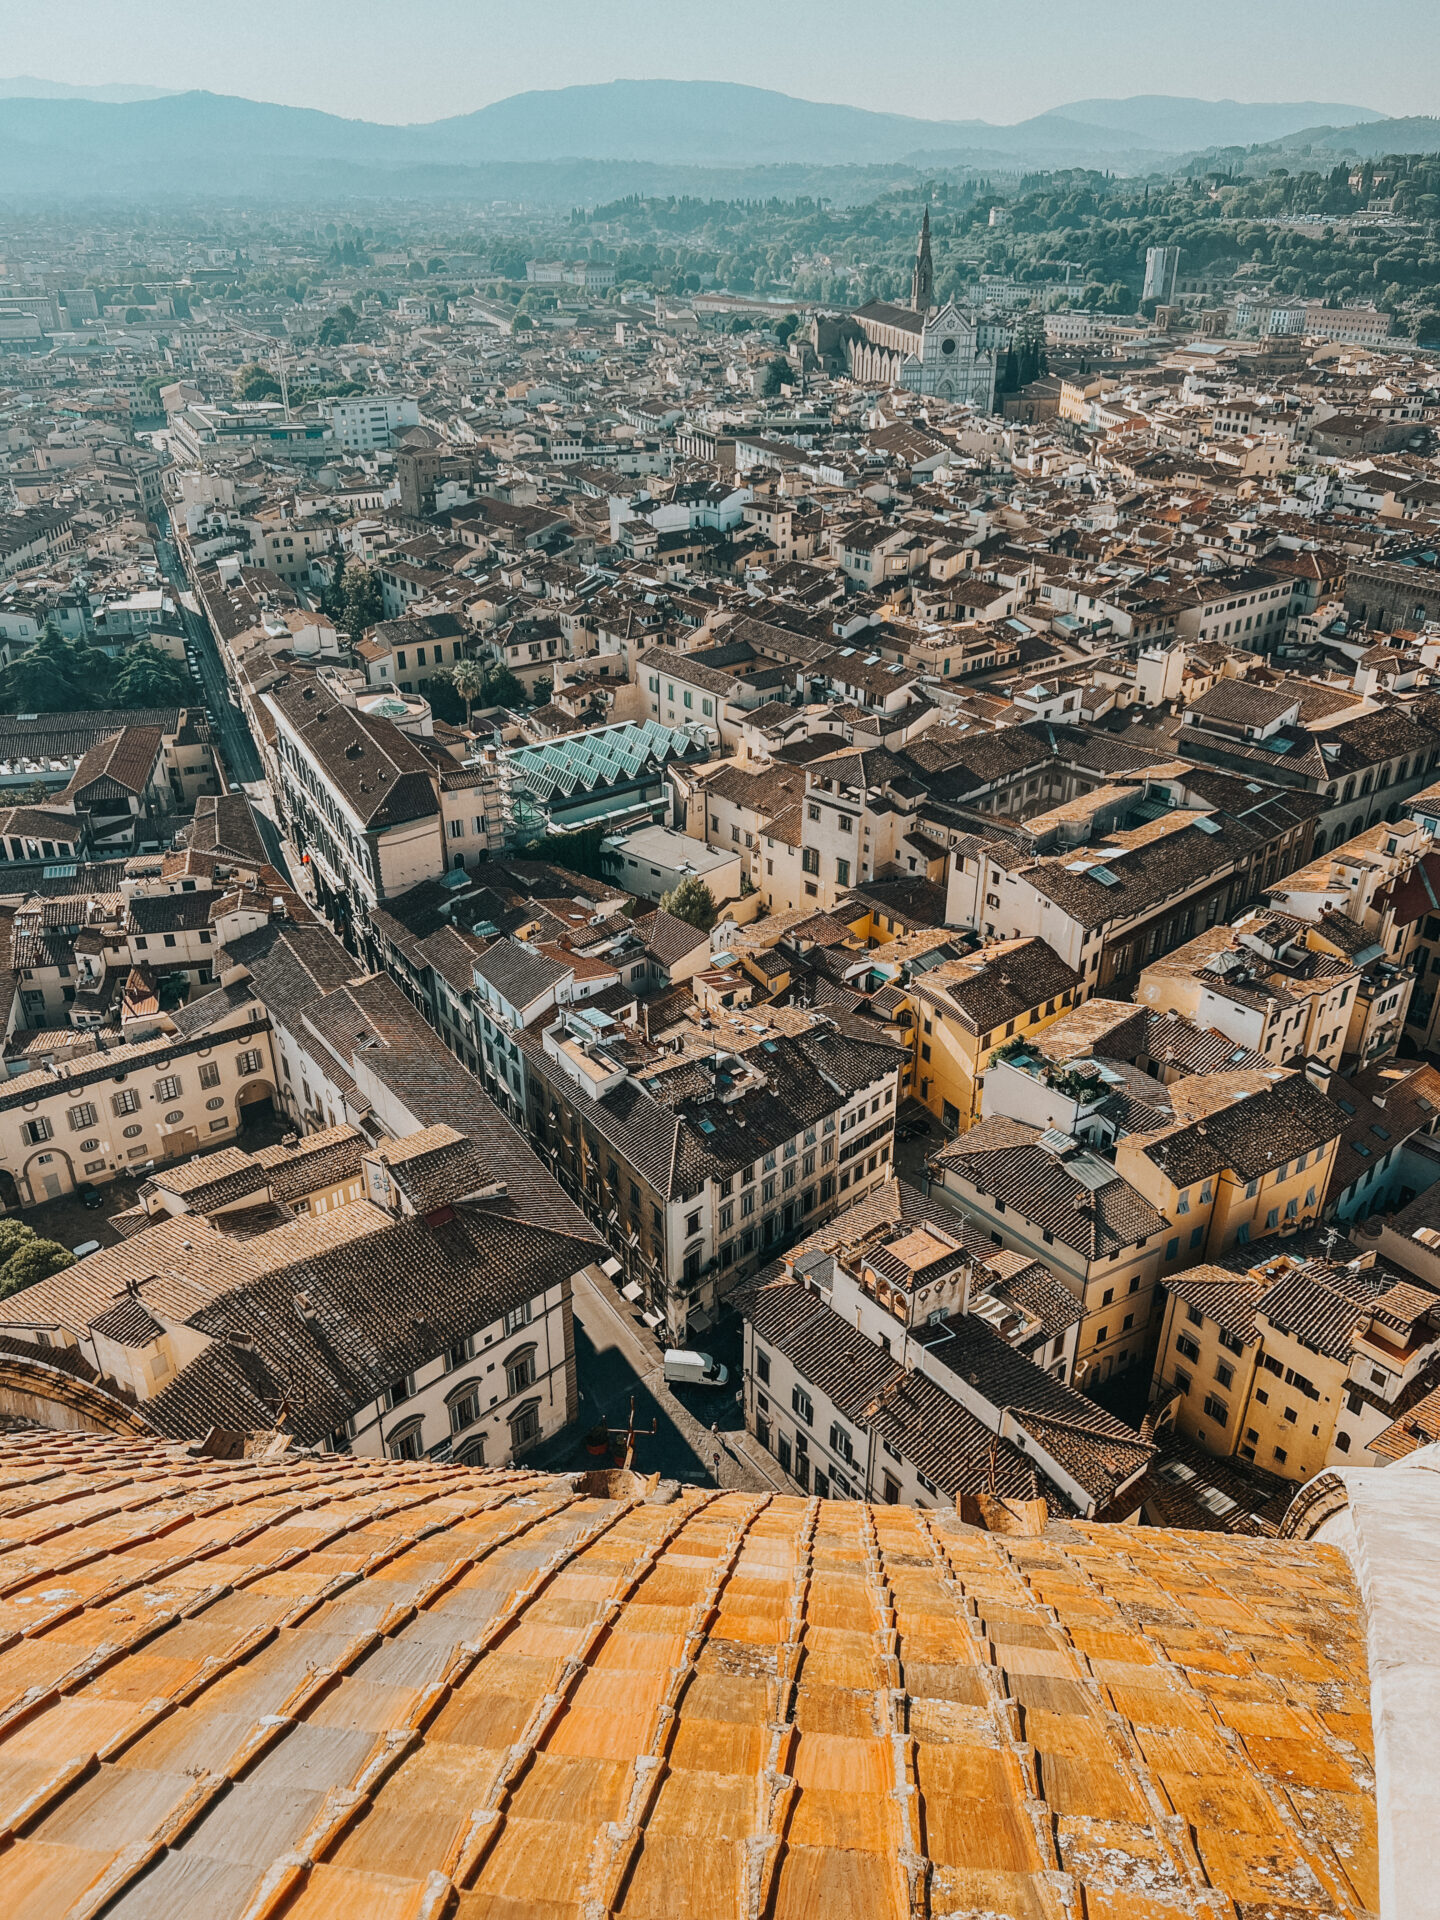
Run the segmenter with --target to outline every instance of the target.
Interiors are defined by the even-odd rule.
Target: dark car
[[[76,1189],[79,1198],[87,1209],[98,1209],[103,1206],[104,1198],[101,1190],[89,1182],[81,1182]]]

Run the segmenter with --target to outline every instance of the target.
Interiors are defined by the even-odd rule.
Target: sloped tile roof
[[[628,1475],[587,1483],[523,1473],[293,1455],[223,1460],[102,1436],[34,1432],[0,1437],[0,1815],[9,1825],[6,1900],[16,1915],[192,1913],[227,1920],[252,1912],[479,1915],[489,1920],[703,1920],[745,1912],[858,1920],[916,1912],[1006,1920],[1169,1920],[1217,1913],[1357,1916],[1379,1907],[1366,1650],[1358,1592],[1339,1553],[1318,1544],[1065,1523],[1033,1539],[981,1534],[942,1512],[683,1489],[670,1500]]]
[[[1170,1221],[1110,1166],[1105,1169],[1114,1176],[1095,1186],[1076,1177],[1069,1164],[1038,1144],[1042,1130],[1002,1116],[989,1117],[936,1154],[933,1163],[974,1183],[980,1193],[1000,1200],[1089,1259],[1098,1259],[1167,1229]]]

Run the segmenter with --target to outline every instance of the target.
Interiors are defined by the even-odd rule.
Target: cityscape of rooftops
[[[1335,0],[1220,1],[1183,21],[1126,0],[1037,0],[1022,21],[984,0],[596,9],[456,0],[215,9],[79,0],[62,13],[0,11],[0,974],[0,1887],[6,1920],[715,1920],[1437,1920],[1440,1381],[1440,16],[1391,0],[1381,32]]]

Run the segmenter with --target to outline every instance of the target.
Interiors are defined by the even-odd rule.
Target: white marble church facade
[[[950,303],[924,314],[876,302],[856,311],[853,317],[864,337],[848,342],[848,370],[852,379],[863,385],[900,386],[920,394],[971,405],[981,412],[993,412],[998,368],[1009,340],[1005,324],[961,309]]]
[[[912,304],[906,307],[875,301],[854,311],[846,345],[847,372],[858,384],[903,387],[913,392],[970,405],[983,412],[993,412],[999,363],[1009,344],[1009,330],[1003,322],[956,306],[953,302],[937,308],[934,304],[928,209],[922,225],[912,282]]]

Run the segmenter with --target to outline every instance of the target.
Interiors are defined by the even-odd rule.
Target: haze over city
[[[1018,120],[1076,98],[1156,93],[1256,100],[1360,100],[1394,116],[1432,111],[1440,21],[1426,0],[1388,0],[1381,31],[1359,31],[1356,9],[1334,0],[1216,0],[1201,13],[1134,0],[1035,0],[1020,13],[989,0],[895,0],[880,31],[875,7],[852,0],[778,8],[741,0],[720,11],[694,0],[639,0],[620,13],[571,0],[544,0],[533,8],[498,0],[415,0],[400,17],[380,0],[255,0],[241,9],[205,4],[186,9],[182,31],[169,0],[77,0],[62,11],[0,6],[0,56],[7,71],[82,85],[136,84],[227,93],[399,125],[467,113],[517,92],[615,79],[704,79],[764,86],[810,99],[930,118]]]

